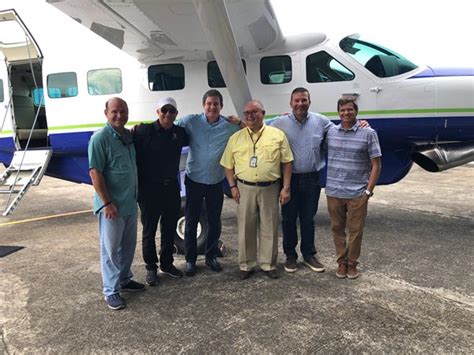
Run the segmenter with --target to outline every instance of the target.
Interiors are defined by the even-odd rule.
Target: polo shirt
[[[93,168],[102,173],[107,191],[112,201],[117,207],[119,216],[124,217],[136,213],[137,209],[137,181],[136,152],[133,144],[127,144],[123,143],[118,132],[117,132],[107,123],[104,127],[92,135],[88,145],[89,169]],[[98,192],[94,192],[93,207],[95,212],[107,201],[102,201],[97,193]],[[127,130],[127,135],[131,133]]]
[[[292,113],[280,116],[273,121],[271,125],[283,131],[287,137],[294,156],[293,169],[293,173],[306,173],[319,171],[325,167],[325,154],[322,148],[326,133],[334,125],[327,117],[317,113],[308,112],[307,117],[300,123]]]
[[[189,137],[189,151],[186,166],[186,175],[192,180],[199,183],[209,185],[216,184],[222,181],[225,177],[224,172],[219,162],[228,140],[231,135],[240,129],[239,125],[232,124],[223,116],[219,116],[218,120],[210,125],[206,118],[205,113],[187,115],[175,123],[184,128]]]
[[[255,133],[248,128],[243,129],[231,136],[225,150],[221,160],[221,165],[226,168],[230,169],[234,169],[236,177],[242,180],[253,182],[264,182],[275,181],[281,177],[281,163],[287,163],[293,161],[293,156],[287,139],[284,133],[280,130],[264,124],[260,130]],[[256,167],[251,167],[250,161],[253,156],[257,157]]]
[[[327,134],[328,154],[327,180],[325,190],[327,196],[347,199],[360,197],[366,189],[370,174],[371,168],[371,159],[382,156],[377,134],[372,128],[360,128],[358,121],[351,129],[344,129],[341,124],[331,127]]]
[[[182,148],[188,145],[188,136],[184,128],[174,125],[169,129],[166,130],[162,128],[158,120],[151,123],[139,125],[134,131],[133,136],[137,159],[138,177],[140,185],[147,183],[161,183],[167,180],[177,180]]]

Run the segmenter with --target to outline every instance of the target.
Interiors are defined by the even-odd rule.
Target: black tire
[[[203,204],[197,230],[197,250],[198,254],[204,254],[208,236],[208,226],[205,206],[203,202]],[[175,236],[174,241],[178,255],[179,254],[185,255],[184,237],[185,225],[185,199],[182,199],[180,214],[179,218],[177,223]]]

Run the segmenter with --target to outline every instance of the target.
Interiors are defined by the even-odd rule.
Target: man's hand
[[[280,190],[280,194],[279,201],[282,206],[290,201],[290,189],[288,188],[282,188],[281,192]]]
[[[238,204],[239,204],[240,200],[240,192],[237,186],[236,186],[231,189],[231,191],[232,197],[234,201]]]
[[[118,212],[117,208],[114,203],[110,203],[109,205],[104,208],[105,217],[108,219],[112,219],[113,220],[117,218],[118,216]]]
[[[367,122],[369,121],[363,120],[359,120],[360,127],[363,128],[369,128],[371,127],[369,123]]]

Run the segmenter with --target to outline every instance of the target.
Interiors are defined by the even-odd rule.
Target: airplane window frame
[[[291,82],[293,78],[292,59],[289,55],[276,55],[274,56],[268,56],[260,58],[260,80],[263,85],[276,85],[285,84]],[[275,61],[279,58],[283,59],[287,62],[276,63]],[[267,66],[266,62],[271,60],[275,62],[268,66]],[[278,66],[283,65],[279,68],[275,68],[278,64]],[[280,69],[283,68],[283,70],[274,70],[276,69]],[[287,66],[287,65],[289,65],[289,71]],[[272,76],[274,77],[272,80]]]
[[[49,98],[54,99],[66,98],[73,97],[78,95],[78,91],[77,72],[59,72],[57,73],[51,73],[47,75],[46,85]],[[76,95],[69,95],[68,92],[72,88],[76,88]]]
[[[4,102],[5,99],[4,94],[4,90],[3,79],[0,79],[0,102]]]
[[[207,65],[207,74],[208,86],[211,88],[225,88],[226,86],[225,82],[223,78],[219,67],[218,66],[217,61],[213,60],[215,61],[209,61]],[[244,70],[245,73],[247,73],[246,62],[243,58],[242,63]]]
[[[123,91],[123,84],[122,73],[120,68],[100,68],[87,71],[87,88],[88,94],[92,96],[105,95],[109,95],[118,94]],[[93,83],[91,77],[92,75],[97,76],[101,75],[103,77],[99,77],[97,83]],[[104,88],[111,88],[111,90],[104,90]],[[97,85],[98,82],[102,86]],[[92,78],[95,80],[98,78]]]
[[[339,46],[345,53],[355,60],[374,75],[380,78],[387,78],[403,74],[418,68],[418,66],[406,58],[391,50],[381,46],[350,36],[340,40]]]
[[[183,63],[168,63],[162,64],[150,65],[147,70],[148,78],[148,86],[149,90],[153,92],[168,91],[173,91],[182,90],[186,87],[185,69]],[[155,80],[160,73],[163,77],[161,83]],[[167,70],[159,71],[154,71],[158,68],[162,68]],[[179,68],[178,71],[169,69],[176,69]],[[165,73],[168,78],[164,77]],[[165,83],[164,80],[168,80]],[[181,76],[177,76],[177,74]]]
[[[306,69],[305,67],[306,75],[306,81],[309,83],[319,83],[336,82],[351,81],[355,79],[355,74],[348,68],[336,59],[336,58],[326,51],[322,50],[310,54],[306,56]],[[337,70],[334,66],[336,65],[345,70]],[[311,74],[310,68],[315,68],[316,70]],[[318,62],[322,65],[317,66],[312,63]],[[315,60],[315,56],[318,56],[322,59]]]

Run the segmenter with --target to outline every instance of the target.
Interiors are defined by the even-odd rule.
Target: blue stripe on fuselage
[[[474,76],[474,68],[435,68],[427,67],[425,70],[409,78],[410,79],[420,78],[435,77],[458,76]]]

